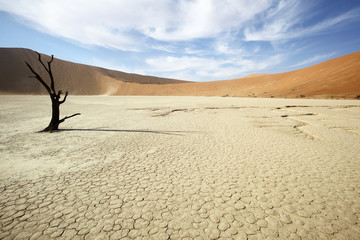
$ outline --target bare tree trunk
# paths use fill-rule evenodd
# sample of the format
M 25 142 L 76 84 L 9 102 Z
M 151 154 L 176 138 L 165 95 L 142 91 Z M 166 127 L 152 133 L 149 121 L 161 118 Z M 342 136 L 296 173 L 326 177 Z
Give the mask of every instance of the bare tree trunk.
M 59 102 L 55 99 L 51 98 L 52 104 L 52 117 L 48 127 L 43 130 L 45 132 L 56 130 L 58 130 L 58 127 L 60 123 L 60 106 Z
M 75 116 L 80 115 L 80 113 L 72 114 L 74 115 L 63 117 L 65 118 L 60 119 L 60 105 L 64 103 L 65 102 L 68 95 L 68 92 L 66 92 L 64 97 L 63 100 L 60 100 L 62 92 L 61 90 L 56 93 L 54 80 L 51 68 L 51 64 L 53 60 L 53 55 L 51 56 L 51 60 L 47 63 L 48 67 L 43 63 L 41 59 L 41 55 L 37 52 L 36 52 L 38 55 L 38 59 L 41 64 L 45 70 L 46 70 L 50 78 L 51 82 L 51 86 L 49 87 L 46 83 L 41 77 L 31 66 L 28 62 L 25 62 L 28 67 L 30 70 L 34 75 L 33 77 L 37 79 L 45 88 L 49 94 L 51 99 L 52 105 L 52 116 L 51 120 L 49 124 L 42 132 L 51 132 L 55 130 L 58 130 L 59 124 L 63 122 L 67 119 Z

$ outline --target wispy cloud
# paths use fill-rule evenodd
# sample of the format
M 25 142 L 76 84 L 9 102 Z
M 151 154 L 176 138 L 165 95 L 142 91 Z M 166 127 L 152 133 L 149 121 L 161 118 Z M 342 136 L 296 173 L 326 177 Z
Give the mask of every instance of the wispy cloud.
M 146 59 L 146 62 L 149 66 L 148 71 L 155 73 L 167 73 L 166 76 L 179 76 L 175 73 L 180 72 L 182 75 L 193 76 L 189 79 L 199 81 L 220 79 L 235 78 L 247 74 L 264 70 L 265 69 L 282 61 L 284 57 L 281 55 L 274 55 L 259 61 L 241 57 L 229 59 L 220 58 L 220 59 L 200 57 L 187 57 L 189 56 L 176 57 L 170 56 Z
M 328 54 L 322 55 L 317 55 L 313 57 L 307 59 L 296 64 L 291 66 L 292 67 L 299 67 L 311 64 L 316 63 L 320 61 L 327 60 L 332 57 L 337 53 L 335 52 L 333 52 Z
M 84 44 L 93 45 L 129 51 L 140 51 L 146 48 L 165 49 L 159 45 L 172 41 L 188 41 L 207 38 L 222 39 L 226 37 L 235 37 L 231 33 L 243 32 L 245 41 L 270 41 L 294 38 L 323 32 L 343 22 L 359 17 L 360 9 L 354 9 L 342 14 L 321 21 L 313 25 L 303 27 L 303 23 L 308 19 L 307 15 L 312 6 L 307 1 L 287 0 L 270 1 L 266 0 L 249 1 L 245 0 L 226 0 L 222 1 L 210 0 L 195 0 L 191 1 L 183 0 L 174 1 L 164 0 L 151 1 L 147 0 L 120 1 L 114 0 L 93 1 L 79 0 L 46 1 L 40 0 L 28 1 L 24 0 L 0 0 L 0 10 L 12 13 L 22 18 L 23 22 L 40 31 Z M 228 51 L 224 45 L 219 47 L 219 51 Z
M 317 6 L 321 3 L 327 4 L 326 1 L 268 0 L 219 0 L 133 0 L 129 1 L 109 0 L 63 0 L 59 1 L 31 0 L 0 0 L 0 10 L 9 13 L 22 23 L 34 29 L 68 41 L 81 47 L 98 47 L 117 52 L 137 55 L 131 60 L 125 59 L 120 62 L 101 64 L 108 66 L 114 66 L 118 69 L 138 69 L 141 73 L 172 76 L 185 76 L 189 79 L 202 80 L 226 79 L 254 72 L 264 71 L 280 64 L 285 65 L 289 57 L 296 52 L 296 46 L 307 47 L 303 43 L 297 44 L 297 40 L 302 40 L 307 37 L 339 31 L 346 24 L 360 22 L 360 7 L 339 11 L 334 14 L 320 14 L 322 10 Z M 301 66 L 327 58 L 329 52 L 317 52 L 315 57 L 292 66 Z M 130 63 L 136 59 L 136 64 Z
M 20 16 L 33 27 L 47 33 L 86 44 L 131 51 L 142 49 L 148 45 L 149 38 L 159 41 L 186 41 L 201 38 L 213 37 L 222 32 L 241 27 L 243 23 L 265 10 L 269 5 L 269 1 L 261 0 L 249 2 L 245 0 L 238 1 L 234 0 L 217 1 L 213 0 L 197 0 L 193 1 L 181 0 L 177 1 L 159 0 L 155 1 L 145 0 L 120 1 L 114 0 L 95 1 L 75 0 L 49 1 L 35 0 L 31 1 L 19 0 L 8 1 L 2 0 L 0 9 Z
M 177 4 L 173 5 L 171 17 L 170 19 L 163 18 L 166 26 L 157 26 L 147 27 L 143 33 L 146 35 L 158 40 L 165 41 L 185 41 L 194 39 L 214 37 L 223 32 L 241 27 L 247 21 L 263 11 L 268 7 L 270 2 L 265 0 L 251 1 L 251 2 L 243 0 L 238 1 L 230 0 L 220 1 L 210 0 L 196 0 L 194 1 L 177 1 Z
M 311 15 L 309 12 L 313 6 L 307 6 L 300 1 L 292 0 L 287 1 L 280 1 L 280 2 L 275 9 L 271 9 L 264 13 L 263 19 L 261 22 L 260 26 L 252 26 L 245 28 L 244 32 L 245 40 L 248 41 L 277 41 L 297 38 L 301 38 L 313 35 L 317 35 L 327 33 L 328 31 L 335 30 L 340 27 L 342 23 L 358 19 L 360 15 L 360 8 L 354 9 L 336 16 L 330 17 L 311 25 L 306 25 L 306 21 L 308 21 Z

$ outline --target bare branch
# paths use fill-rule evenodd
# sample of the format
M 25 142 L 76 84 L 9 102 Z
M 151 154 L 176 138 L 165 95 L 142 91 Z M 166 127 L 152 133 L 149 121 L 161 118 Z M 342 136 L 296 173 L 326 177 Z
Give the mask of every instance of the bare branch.
M 51 60 L 47 63 L 51 64 L 54 58 L 54 55 L 51 55 Z
M 35 51 L 37 53 L 38 57 L 38 59 L 41 64 L 48 73 L 49 71 L 43 62 L 41 58 L 41 54 Z
M 51 56 L 51 60 L 49 61 L 48 62 L 48 67 L 46 67 L 46 66 L 42 60 L 41 58 L 41 54 L 37 52 L 36 52 L 38 56 L 38 59 L 41 64 L 43 67 L 48 73 L 50 77 L 51 83 L 51 89 L 54 94 L 56 93 L 55 87 L 54 80 L 51 68 L 51 64 L 54 59 L 54 55 Z
M 59 119 L 59 123 L 61 123 L 65 121 L 67 119 L 74 117 L 78 115 L 81 115 L 81 113 L 77 113 L 70 116 L 67 116 L 60 120 Z
M 51 89 L 49 87 L 37 72 L 33 69 L 29 63 L 25 61 L 26 64 L 30 70 L 35 76 L 32 76 L 32 77 L 37 79 L 46 89 L 51 96 Z
M 65 102 L 68 95 L 68 91 L 66 91 L 64 98 L 62 101 L 59 101 L 59 104 L 63 104 Z M 60 97 L 60 96 L 59 95 L 59 97 Z
M 59 90 L 57 94 L 56 95 L 57 100 L 59 100 L 61 95 L 62 94 L 63 94 L 62 90 Z
M 55 87 L 54 80 L 51 68 L 51 64 L 54 58 L 54 55 L 51 55 L 51 59 L 48 63 L 48 72 L 50 77 L 51 83 L 51 88 L 54 93 L 56 92 Z

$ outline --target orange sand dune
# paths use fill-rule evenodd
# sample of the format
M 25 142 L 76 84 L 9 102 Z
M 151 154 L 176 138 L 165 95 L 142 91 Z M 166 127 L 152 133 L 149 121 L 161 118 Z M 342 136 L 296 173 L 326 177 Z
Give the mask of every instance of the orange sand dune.
M 70 94 L 89 95 L 103 94 L 114 95 L 151 95 L 204 96 L 246 96 L 269 97 L 289 97 L 328 98 L 332 97 L 353 98 L 360 95 L 360 51 L 351 54 L 330 60 L 313 66 L 290 72 L 275 74 L 253 74 L 246 77 L 230 80 L 199 83 L 132 74 L 63 61 L 55 59 L 53 68 L 58 89 L 69 90 Z M 0 86 L 0 92 L 7 93 L 18 93 L 35 94 L 46 93 L 41 85 L 27 76 L 30 75 L 23 61 L 28 61 L 34 66 L 39 66 L 36 55 L 33 51 L 24 49 L 0 49 L 0 71 L 1 75 Z

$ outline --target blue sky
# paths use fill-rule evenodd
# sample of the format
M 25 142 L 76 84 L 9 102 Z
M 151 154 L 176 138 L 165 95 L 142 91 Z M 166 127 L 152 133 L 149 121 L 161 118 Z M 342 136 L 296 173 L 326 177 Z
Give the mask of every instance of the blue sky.
M 289 71 L 305 67 L 330 59 L 360 50 L 360 0 L 198 0 L 63 0 L 59 1 L 45 0 L 0 0 L 0 47 L 16 47 L 29 48 L 64 60 L 134 73 L 194 81 L 206 81 L 232 79 L 255 73 L 275 73 Z

